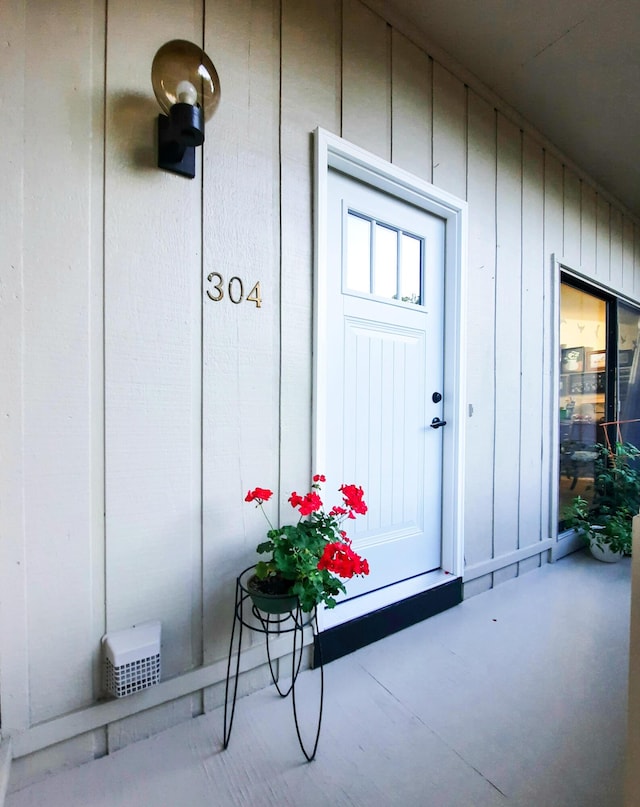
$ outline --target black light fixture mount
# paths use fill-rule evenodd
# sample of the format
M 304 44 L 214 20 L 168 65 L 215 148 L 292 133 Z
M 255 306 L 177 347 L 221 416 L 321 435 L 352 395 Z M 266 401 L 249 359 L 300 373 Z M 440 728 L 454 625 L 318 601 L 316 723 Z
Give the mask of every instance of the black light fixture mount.
M 217 72 L 211 60 L 201 47 L 185 40 L 172 40 L 161 47 L 154 57 L 151 74 L 153 87 L 157 100 L 164 112 L 158 118 L 158 167 L 191 178 L 195 178 L 195 148 L 204 143 L 204 124 L 214 113 L 220 101 L 220 85 Z

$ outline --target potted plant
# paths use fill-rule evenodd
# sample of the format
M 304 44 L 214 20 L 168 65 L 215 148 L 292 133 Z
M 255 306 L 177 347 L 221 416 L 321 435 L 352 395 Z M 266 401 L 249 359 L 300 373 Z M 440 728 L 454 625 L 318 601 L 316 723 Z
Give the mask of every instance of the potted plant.
M 343 580 L 358 575 L 368 575 L 369 563 L 352 549 L 351 542 L 342 526 L 345 519 L 355 519 L 358 514 L 365 514 L 367 510 L 362 487 L 343 484 L 339 489 L 342 495 L 342 504 L 334 506 L 327 513 L 320 496 L 321 483 L 326 481 L 324 475 L 314 475 L 310 492 L 303 495 L 293 492 L 287 500 L 300 516 L 295 524 L 273 527 L 262 505 L 272 497 L 272 490 L 257 488 L 247 493 L 244 501 L 253 502 L 261 509 L 268 524 L 267 540 L 258 544 L 257 553 L 270 555 L 269 559 L 257 562 L 254 575 L 247 581 L 247 587 L 256 605 L 263 610 L 271 610 L 264 596 L 291 597 L 298 600 L 303 611 L 311 611 L 318 603 L 324 603 L 329 609 L 336 605 L 335 597 L 346 590 Z M 291 609 L 291 603 L 281 602 L 273 606 L 276 613 Z
M 637 466 L 640 450 L 630 443 L 617 442 L 614 447 L 597 444 L 594 448 L 596 455 L 594 463 L 594 496 L 591 504 L 580 496 L 576 497 L 566 511 L 567 522 L 583 537 L 590 547 L 593 555 L 600 560 L 614 561 L 631 552 L 632 542 L 632 519 L 638 513 L 640 505 L 640 471 Z

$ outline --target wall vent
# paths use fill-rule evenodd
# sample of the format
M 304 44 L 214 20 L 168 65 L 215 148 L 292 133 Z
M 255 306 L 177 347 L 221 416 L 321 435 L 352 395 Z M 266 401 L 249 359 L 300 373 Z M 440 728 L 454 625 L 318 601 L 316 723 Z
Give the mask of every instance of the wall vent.
M 160 682 L 160 667 L 161 621 L 151 621 L 126 629 L 105 634 L 102 639 L 104 667 L 104 686 L 106 691 L 117 698 L 132 694 L 156 684 Z

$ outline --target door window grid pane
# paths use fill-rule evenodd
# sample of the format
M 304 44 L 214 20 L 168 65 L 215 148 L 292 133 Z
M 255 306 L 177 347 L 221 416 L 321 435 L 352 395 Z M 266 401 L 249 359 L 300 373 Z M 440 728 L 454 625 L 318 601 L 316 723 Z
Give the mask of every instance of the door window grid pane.
M 403 232 L 400 239 L 400 300 L 421 305 L 421 278 L 422 256 L 422 240 L 416 237 Z
M 345 283 L 349 290 L 364 293 L 371 293 L 377 296 L 422 305 L 422 292 L 423 239 L 349 209 L 347 217 L 347 234 Z
M 347 222 L 347 232 L 346 281 L 347 287 L 355 291 L 366 293 L 371 293 L 371 221 L 349 211 Z
M 373 284 L 373 294 L 390 299 L 397 299 L 398 255 L 398 231 L 380 224 L 376 223 L 374 229 L 375 235 L 374 239 Z

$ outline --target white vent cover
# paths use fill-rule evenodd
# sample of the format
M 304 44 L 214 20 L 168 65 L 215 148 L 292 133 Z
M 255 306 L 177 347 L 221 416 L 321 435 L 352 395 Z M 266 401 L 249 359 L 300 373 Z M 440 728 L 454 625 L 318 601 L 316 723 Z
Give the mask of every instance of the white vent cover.
M 111 694 L 119 698 L 152 686 L 160 681 L 160 659 L 161 621 L 151 621 L 130 628 L 105 634 L 102 639 L 104 663 L 105 689 Z

